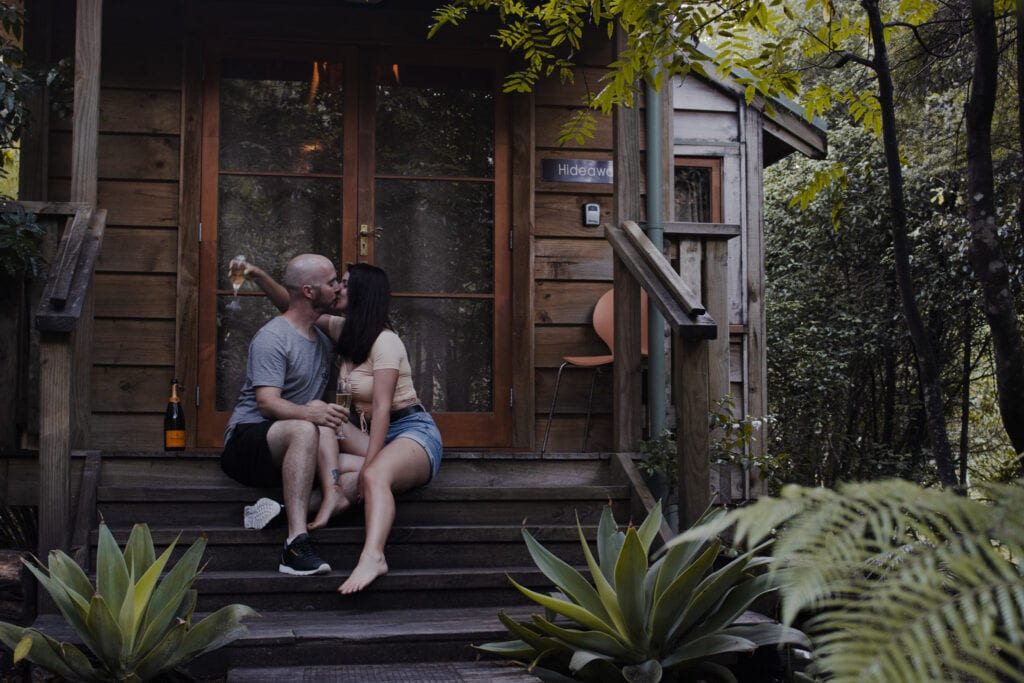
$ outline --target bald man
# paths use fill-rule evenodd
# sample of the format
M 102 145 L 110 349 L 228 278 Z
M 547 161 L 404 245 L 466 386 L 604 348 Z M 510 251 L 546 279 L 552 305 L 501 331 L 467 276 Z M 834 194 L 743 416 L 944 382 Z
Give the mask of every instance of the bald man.
M 331 341 L 315 324 L 318 318 L 336 307 L 341 287 L 335 268 L 328 258 L 314 254 L 302 254 L 289 261 L 282 281 L 288 295 L 288 309 L 262 327 L 250 342 L 245 382 L 227 427 L 221 461 L 222 469 L 235 480 L 253 487 L 281 487 L 288 526 L 279 572 L 302 576 L 331 572 L 330 566 L 315 553 L 306 530 L 310 494 L 320 462 L 338 460 L 337 431 L 344 417 L 340 407 L 321 400 L 330 375 L 333 351 Z M 276 501 L 263 499 L 246 511 L 246 526 L 260 528 L 282 509 Z

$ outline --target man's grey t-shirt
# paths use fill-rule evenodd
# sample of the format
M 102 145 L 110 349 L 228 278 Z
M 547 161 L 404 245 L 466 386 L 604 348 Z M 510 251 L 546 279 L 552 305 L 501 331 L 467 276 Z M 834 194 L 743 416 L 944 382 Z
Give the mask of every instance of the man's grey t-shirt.
M 328 381 L 331 366 L 332 346 L 330 339 L 318 328 L 314 328 L 315 340 L 308 339 L 294 329 L 284 317 L 278 316 L 267 323 L 255 334 L 250 344 L 247 365 L 246 380 L 228 424 L 224 437 L 225 445 L 231 435 L 233 426 L 242 423 L 259 423 L 268 419 L 259 412 L 255 395 L 255 388 L 265 386 L 281 388 L 281 398 L 300 405 L 322 397 Z

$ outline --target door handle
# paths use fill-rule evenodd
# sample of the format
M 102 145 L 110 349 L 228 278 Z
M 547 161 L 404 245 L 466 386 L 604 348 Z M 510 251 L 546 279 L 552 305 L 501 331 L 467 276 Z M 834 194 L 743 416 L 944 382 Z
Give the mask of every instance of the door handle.
M 368 224 L 361 224 L 359 231 L 359 256 L 368 256 L 368 244 L 371 233 Z M 383 228 L 377 225 L 372 232 L 372 236 L 376 239 L 380 239 L 383 235 Z

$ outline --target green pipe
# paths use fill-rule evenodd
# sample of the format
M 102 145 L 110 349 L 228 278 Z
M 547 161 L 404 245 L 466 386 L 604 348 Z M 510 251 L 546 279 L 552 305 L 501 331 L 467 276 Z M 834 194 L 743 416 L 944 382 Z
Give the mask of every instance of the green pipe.
M 647 185 L 646 208 L 646 234 L 657 249 L 663 251 L 664 236 L 662 150 L 663 130 L 661 96 L 648 82 L 646 86 L 646 105 L 645 119 L 647 147 L 646 152 L 646 171 Z M 648 438 L 658 438 L 664 429 L 665 419 L 665 387 L 666 379 L 664 321 L 661 312 L 648 301 L 648 405 L 649 426 Z M 670 79 L 664 79 L 662 87 L 669 87 Z M 653 82 L 655 71 L 649 80 Z

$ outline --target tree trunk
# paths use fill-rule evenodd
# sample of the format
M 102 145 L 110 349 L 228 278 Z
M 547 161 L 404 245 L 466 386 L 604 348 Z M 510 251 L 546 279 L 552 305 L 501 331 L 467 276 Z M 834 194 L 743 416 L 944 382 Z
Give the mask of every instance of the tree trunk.
M 975 45 L 975 60 L 972 84 L 966 113 L 968 205 L 968 216 L 971 228 L 969 256 L 976 277 L 982 288 L 984 312 L 990 329 L 994 353 L 999 405 L 1003 425 L 1017 454 L 1024 452 L 1024 347 L 1009 278 L 1009 271 L 997 232 L 994 192 L 994 176 L 991 145 L 991 127 L 996 98 L 998 55 L 996 24 L 992 0 L 972 0 L 971 7 Z
M 918 360 L 918 367 L 929 436 L 940 482 L 946 487 L 957 487 L 958 482 L 954 466 L 945 422 L 943 394 L 939 379 L 939 366 L 936 354 L 923 323 L 913 287 L 903 181 L 900 160 L 895 115 L 894 93 L 882 19 L 877 0 L 862 0 L 861 4 L 868 16 L 874 52 L 873 66 L 878 80 L 883 133 L 883 144 L 887 167 L 889 191 L 892 208 L 892 230 L 897 286 L 903 312 Z

